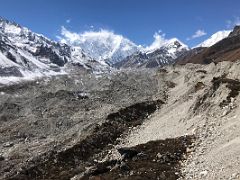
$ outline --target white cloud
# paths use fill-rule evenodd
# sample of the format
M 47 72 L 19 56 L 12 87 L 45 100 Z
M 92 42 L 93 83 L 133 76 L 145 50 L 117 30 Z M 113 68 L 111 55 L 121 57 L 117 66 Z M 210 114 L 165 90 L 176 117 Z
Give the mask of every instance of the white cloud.
M 67 24 L 71 23 L 71 19 L 67 19 L 66 22 Z
M 155 33 L 153 37 L 154 37 L 154 40 L 152 44 L 151 45 L 146 47 L 146 49 L 145 47 L 146 51 L 149 51 L 157 49 L 165 44 L 165 43 L 169 40 L 165 38 L 166 34 L 162 33 L 162 31 L 159 31 Z
M 61 35 L 57 37 L 61 43 L 64 43 L 69 44 L 75 46 L 84 46 L 84 47 L 88 46 L 94 48 L 95 48 L 95 46 L 99 48 L 101 46 L 106 48 L 109 49 L 120 46 L 122 41 L 124 40 L 125 44 L 122 48 L 123 51 L 130 51 L 132 48 L 132 46 L 136 47 L 136 46 L 143 51 L 149 52 L 160 48 L 170 42 L 170 41 L 177 40 L 176 38 L 167 39 L 165 34 L 160 31 L 157 32 L 153 35 L 154 41 L 148 46 L 137 45 L 121 35 L 116 34 L 112 31 L 107 30 L 105 29 L 101 29 L 98 31 L 91 30 L 79 33 L 73 32 L 67 29 L 63 26 L 61 28 Z M 97 51 L 99 50 L 97 49 L 93 49 Z
M 192 38 L 196 38 L 201 37 L 207 34 L 204 30 L 197 30 L 193 36 L 192 37 Z
M 105 30 L 106 29 L 101 29 L 98 31 L 92 31 L 94 30 L 87 31 L 80 33 L 73 32 L 67 29 L 63 26 L 61 28 L 61 37 L 57 36 L 57 37 L 60 41 L 60 42 L 74 45 L 75 44 L 79 44 L 91 39 L 95 41 L 99 40 L 100 41 L 103 43 L 107 42 L 110 39 L 119 40 L 120 42 L 122 38 L 123 40 L 123 36 L 115 34 L 114 33 L 113 31 Z
M 207 33 L 203 30 L 200 29 L 196 31 L 191 37 L 187 38 L 188 41 L 194 39 L 204 36 L 207 34 Z
M 69 30 L 62 26 L 61 31 L 61 35 L 56 37 L 58 38 L 60 42 L 74 46 L 79 47 L 88 55 L 95 59 L 99 60 L 103 60 L 107 59 L 112 58 L 113 61 L 117 61 L 117 57 L 123 58 L 134 53 L 138 50 L 138 46 L 128 39 L 122 36 L 123 35 L 116 34 L 112 31 L 103 29 L 97 30 L 99 31 L 90 30 L 82 32 L 77 33 Z
M 226 23 L 227 28 L 232 28 L 237 25 L 240 25 L 240 17 L 235 16 L 233 19 L 234 20 L 227 20 Z
M 72 32 L 68 30 L 63 26 L 61 28 L 61 35 L 64 37 L 61 37 L 57 36 L 57 38 L 61 41 L 59 42 L 66 43 L 70 43 L 70 44 L 74 43 L 74 42 L 79 40 L 80 39 L 80 35 L 76 33 Z

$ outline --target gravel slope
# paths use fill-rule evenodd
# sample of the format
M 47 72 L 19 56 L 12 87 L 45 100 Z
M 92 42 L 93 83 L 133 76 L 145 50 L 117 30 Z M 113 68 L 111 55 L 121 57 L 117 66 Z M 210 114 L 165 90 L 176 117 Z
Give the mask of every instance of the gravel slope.
M 184 135 L 192 135 L 196 136 L 196 140 L 194 148 L 187 149 L 190 154 L 188 159 L 182 163 L 183 167 L 181 172 L 186 176 L 182 179 L 240 179 L 240 135 L 239 131 L 240 127 L 240 107 L 239 109 L 240 99 L 238 95 L 240 89 L 239 85 L 240 75 L 239 69 L 240 63 L 223 62 L 216 65 L 212 64 L 206 66 L 189 64 L 182 66 L 168 67 L 164 73 L 159 73 L 160 77 L 173 82 L 175 85 L 168 93 L 168 99 L 161 109 L 152 115 L 150 119 L 144 122 L 143 125 L 131 131 L 126 139 L 123 139 L 122 146 L 133 146 L 153 140 L 178 137 Z

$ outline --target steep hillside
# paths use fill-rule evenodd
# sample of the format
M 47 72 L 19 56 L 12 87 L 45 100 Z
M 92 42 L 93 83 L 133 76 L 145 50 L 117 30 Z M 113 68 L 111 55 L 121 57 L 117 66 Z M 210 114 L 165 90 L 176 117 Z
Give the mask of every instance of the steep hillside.
M 228 37 L 220 41 L 212 46 L 208 48 L 203 49 L 200 53 L 198 53 L 193 56 L 192 57 L 192 53 L 188 58 L 187 56 L 182 59 L 182 57 L 179 58 L 181 59 L 177 59 L 177 63 L 180 64 L 192 63 L 199 64 L 208 64 L 212 62 L 216 62 L 215 63 L 223 61 L 236 61 L 240 59 L 240 36 L 239 31 L 240 27 L 236 26 L 232 32 L 230 33 Z

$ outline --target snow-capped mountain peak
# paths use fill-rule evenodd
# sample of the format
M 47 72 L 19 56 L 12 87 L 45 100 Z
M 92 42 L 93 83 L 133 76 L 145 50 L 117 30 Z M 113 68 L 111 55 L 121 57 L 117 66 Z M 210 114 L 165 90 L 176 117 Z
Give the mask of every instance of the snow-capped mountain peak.
M 164 52 L 166 52 L 168 56 L 170 56 L 174 59 L 176 58 L 178 53 L 189 49 L 187 45 L 186 45 L 178 39 L 176 38 L 167 39 L 165 38 L 165 34 L 161 34 L 161 32 L 154 34 L 154 39 L 153 43 L 149 46 L 146 47 L 141 50 L 141 52 L 148 54 L 150 54 L 158 50 L 164 50 Z
M 144 52 L 148 53 L 153 52 L 158 49 L 160 49 L 164 47 L 167 48 L 165 47 L 172 48 L 183 48 L 188 49 L 188 46 L 186 45 L 178 39 L 176 38 L 167 39 L 164 33 L 163 35 L 161 31 L 158 32 L 153 35 L 154 39 L 153 43 L 149 46 L 146 47 L 142 49 L 142 52 Z
M 215 33 L 209 38 L 198 45 L 195 47 L 210 47 L 223 39 L 227 37 L 229 36 L 227 35 L 229 35 L 231 31 L 229 30 L 222 30 L 224 31 L 219 31 Z
M 160 41 L 159 37 L 155 37 L 155 40 L 151 46 L 147 47 L 142 50 L 143 53 L 150 54 L 160 50 L 166 52 L 164 53 L 168 53 L 166 55 L 170 56 L 174 59 L 178 56 L 179 52 L 180 52 L 184 51 L 189 50 L 188 46 L 183 43 L 178 39 L 177 38 L 165 39 L 161 39 Z
M 111 31 L 106 30 L 92 31 L 87 31 L 82 33 L 78 33 L 72 32 L 68 30 L 64 27 L 62 27 L 61 37 L 58 37 L 62 43 L 65 43 L 75 47 L 81 47 L 86 54 L 91 57 L 99 61 L 106 62 L 112 65 L 120 62 L 129 56 L 133 55 L 140 52 L 148 54 L 160 49 L 168 53 L 167 55 L 175 59 L 177 56 L 177 54 L 183 50 L 189 50 L 188 46 L 183 43 L 177 38 L 167 39 L 165 38 L 165 34 L 162 34 L 161 31 L 154 34 L 154 39 L 153 43 L 149 46 L 145 46 L 137 45 L 128 39 Z
M 141 49 L 141 51 L 129 56 L 122 61 L 118 63 L 117 62 L 114 66 L 118 68 L 138 68 L 143 67 L 150 68 L 161 67 L 165 65 L 173 64 L 175 61 L 175 59 L 188 50 L 189 50 L 188 46 L 186 45 L 176 38 L 173 38 L 168 40 L 157 35 L 155 35 L 155 40 L 152 44 L 151 46 L 147 47 Z
M 30 77 L 32 78 L 42 76 L 55 75 L 65 73 L 70 70 L 65 67 L 66 64 L 69 65 L 68 68 L 73 66 L 80 67 L 81 70 L 88 70 L 92 71 L 97 72 L 108 69 L 108 64 L 100 63 L 85 55 L 81 48 L 72 47 L 68 45 L 53 41 L 39 34 L 33 32 L 27 28 L 23 27 L 16 23 L 0 18 L 0 83 L 5 82 L 7 82 L 12 79 L 24 79 Z
M 169 40 L 160 48 L 165 48 L 169 53 L 170 54 L 171 54 L 173 58 L 176 58 L 178 53 L 179 52 L 189 50 L 188 46 L 186 45 L 178 39 L 177 38 L 173 38 Z
M 20 34 L 22 30 L 22 27 L 20 25 L 13 22 L 11 22 L 5 19 L 0 17 L 0 27 L 1 31 L 2 31 L 7 34 Z
M 173 38 L 171 39 L 170 39 L 164 44 L 165 48 L 167 46 L 171 46 L 177 48 L 184 48 L 188 49 L 188 46 L 181 41 L 177 38 Z
M 75 33 L 68 30 L 64 27 L 62 27 L 62 30 L 61 37 L 59 37 L 60 41 L 61 42 L 77 47 L 81 47 L 86 54 L 95 59 L 99 61 L 106 61 L 111 64 L 115 63 L 120 61 L 126 57 L 134 53 L 139 50 L 139 46 L 138 46 L 126 38 L 121 35 L 119 35 L 107 30 L 94 31 L 90 31 L 82 33 Z

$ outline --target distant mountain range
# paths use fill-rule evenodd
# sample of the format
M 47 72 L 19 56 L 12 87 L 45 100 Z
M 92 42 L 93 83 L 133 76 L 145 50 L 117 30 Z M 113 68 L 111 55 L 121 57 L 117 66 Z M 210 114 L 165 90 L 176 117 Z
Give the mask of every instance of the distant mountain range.
M 22 26 L 16 23 L 0 18 L 0 83 L 6 83 L 21 79 L 28 79 L 45 76 L 61 74 L 65 74 L 71 72 L 88 72 L 97 73 L 108 72 L 114 68 L 154 68 L 176 63 L 180 64 L 193 63 L 206 63 L 217 62 L 226 60 L 233 61 L 240 59 L 240 27 L 236 26 L 232 32 L 228 31 L 220 31 L 214 34 L 208 39 L 203 42 L 196 47 L 191 49 L 186 45 L 176 38 L 160 40 L 155 42 L 152 47 L 145 47 L 139 46 L 121 35 L 117 35 L 112 32 L 102 30 L 98 32 L 87 32 L 83 34 L 73 34 L 63 27 L 62 34 L 63 38 L 60 37 L 60 42 L 53 41 Z
M 183 44 L 181 41 L 176 38 L 169 39 L 161 39 L 157 33 L 155 36 L 155 40 L 151 46 L 145 47 L 137 45 L 128 39 L 121 36 L 105 30 L 102 30 L 98 32 L 87 32 L 80 34 L 74 33 L 69 31 L 63 27 L 62 30 L 62 37 L 59 37 L 61 42 L 68 44 L 74 47 L 79 47 L 89 56 L 99 61 L 103 61 L 107 63 L 112 66 L 120 68 L 131 67 L 153 67 L 165 65 L 170 64 L 183 52 L 189 49 L 187 45 Z M 153 59 L 157 58 L 156 61 Z
M 195 61 L 191 59 L 197 54 L 201 53 L 205 48 L 210 47 L 222 40 L 226 38 L 227 38 L 231 31 L 227 31 L 223 30 L 225 31 L 220 31 L 212 35 L 211 37 L 192 49 L 190 48 L 186 45 L 176 38 L 171 39 L 169 40 L 161 46 L 153 51 L 149 52 L 140 51 L 134 54 L 129 56 L 123 60 L 115 64 L 114 63 L 114 67 L 121 68 L 150 68 L 161 67 L 163 66 L 178 63 L 183 64 L 187 61 L 184 59 L 188 59 L 189 62 L 193 62 Z

